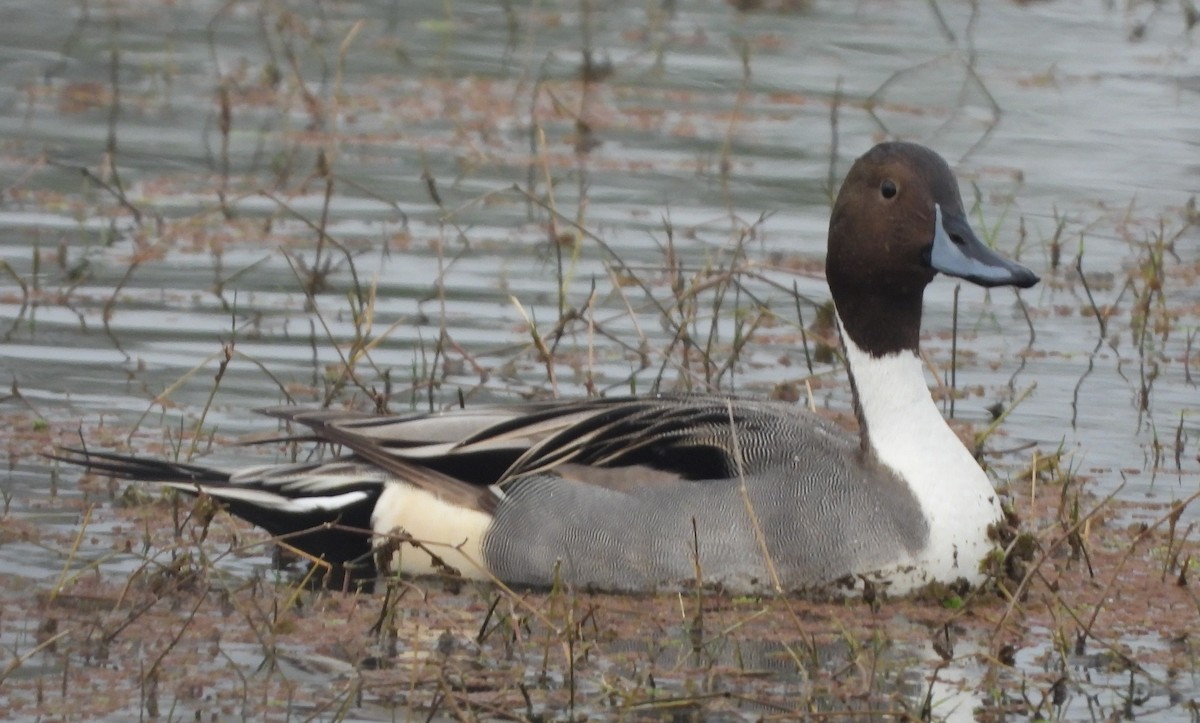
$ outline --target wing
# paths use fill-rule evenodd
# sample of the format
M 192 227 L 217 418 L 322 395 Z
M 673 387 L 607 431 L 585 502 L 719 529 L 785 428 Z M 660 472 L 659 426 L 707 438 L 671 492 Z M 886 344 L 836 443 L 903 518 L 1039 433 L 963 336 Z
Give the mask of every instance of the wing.
M 750 473 L 801 446 L 853 447 L 853 442 L 845 432 L 790 404 L 697 395 L 611 398 L 513 407 L 488 407 L 426 415 L 384 416 L 328 411 L 306 411 L 291 407 L 268 409 L 266 413 L 310 428 L 312 438 L 339 445 L 405 481 L 445 496 L 449 489 L 467 495 L 461 488 L 505 487 L 514 479 L 551 471 L 572 480 L 620 489 L 635 485 L 728 478 L 741 473 Z M 477 500 L 471 507 L 491 511 Z

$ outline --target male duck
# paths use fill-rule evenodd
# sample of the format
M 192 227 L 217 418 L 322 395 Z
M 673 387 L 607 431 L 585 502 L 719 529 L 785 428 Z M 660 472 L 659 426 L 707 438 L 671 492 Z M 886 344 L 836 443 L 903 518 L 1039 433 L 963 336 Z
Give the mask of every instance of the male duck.
M 930 581 L 981 580 L 980 563 L 993 547 L 988 528 L 1002 517 L 996 494 L 983 471 L 943 420 L 928 392 L 918 351 L 923 289 L 939 271 L 984 286 L 1033 286 L 1039 277 L 981 244 L 967 222 L 955 179 L 944 159 L 921 145 L 884 142 L 855 161 L 832 211 L 826 267 L 842 335 L 860 429 L 858 439 L 791 404 L 707 396 L 599 399 L 397 416 L 281 408 L 265 413 L 308 427 L 309 438 L 340 445 L 345 455 L 323 462 L 264 466 L 225 472 L 203 466 L 68 449 L 69 460 L 118 476 L 157 481 L 191 494 L 208 493 L 245 519 L 313 555 L 338 564 L 371 557 L 372 537 L 353 528 L 374 531 L 374 545 L 391 533 L 406 533 L 391 564 L 407 574 L 456 571 L 467 577 L 538 586 L 565 583 L 603 590 L 642 591 L 696 580 L 744 591 L 808 589 L 855 577 L 885 583 L 900 593 Z

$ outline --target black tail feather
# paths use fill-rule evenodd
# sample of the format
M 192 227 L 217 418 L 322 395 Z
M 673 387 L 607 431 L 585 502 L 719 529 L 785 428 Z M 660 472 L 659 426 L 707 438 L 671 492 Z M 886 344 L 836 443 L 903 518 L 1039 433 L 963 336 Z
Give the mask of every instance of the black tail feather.
M 331 584 L 339 585 L 345 574 L 355 578 L 374 576 L 375 571 L 371 554 L 371 514 L 383 486 L 364 482 L 345 490 L 369 493 L 360 501 L 336 510 L 315 508 L 305 511 L 284 511 L 230 494 L 238 490 L 260 490 L 265 494 L 278 494 L 282 500 L 294 496 L 270 485 L 242 484 L 232 482 L 230 473 L 206 466 L 63 446 L 45 457 L 85 468 L 93 472 L 131 480 L 163 484 L 192 495 L 209 494 L 231 513 L 261 528 L 315 559 L 323 559 L 335 566 Z
M 185 463 L 139 457 L 109 452 L 101 452 L 71 447 L 61 447 L 56 453 L 44 455 L 48 458 L 87 468 L 89 470 L 127 479 L 142 481 L 188 483 L 201 485 L 208 484 L 228 484 L 231 474 L 214 468 Z

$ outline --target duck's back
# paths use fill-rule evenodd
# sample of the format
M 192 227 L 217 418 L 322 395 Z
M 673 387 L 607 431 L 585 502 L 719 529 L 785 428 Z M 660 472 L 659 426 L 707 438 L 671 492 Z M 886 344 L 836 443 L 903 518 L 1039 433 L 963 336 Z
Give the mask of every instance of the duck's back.
M 918 503 L 902 481 L 860 454 L 856 438 L 793 405 L 709 397 L 670 397 L 635 403 L 641 409 L 614 422 L 597 423 L 602 416 L 563 434 L 560 440 L 530 454 L 497 486 L 501 496 L 481 548 L 489 570 L 503 580 L 538 585 L 552 585 L 556 574 L 562 581 L 604 589 L 643 590 L 701 579 L 741 591 L 775 586 L 767 558 L 785 589 L 815 587 L 850 574 L 873 572 L 921 549 L 928 531 Z M 566 462 L 555 460 L 572 445 Z

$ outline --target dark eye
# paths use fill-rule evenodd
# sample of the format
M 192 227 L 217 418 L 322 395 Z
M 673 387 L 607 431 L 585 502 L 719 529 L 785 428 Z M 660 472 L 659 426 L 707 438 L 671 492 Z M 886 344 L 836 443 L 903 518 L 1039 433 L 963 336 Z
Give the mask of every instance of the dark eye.
M 881 183 L 880 191 L 883 197 L 890 200 L 895 197 L 898 191 L 896 184 L 891 179 L 886 179 Z

